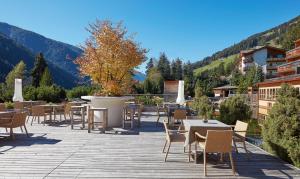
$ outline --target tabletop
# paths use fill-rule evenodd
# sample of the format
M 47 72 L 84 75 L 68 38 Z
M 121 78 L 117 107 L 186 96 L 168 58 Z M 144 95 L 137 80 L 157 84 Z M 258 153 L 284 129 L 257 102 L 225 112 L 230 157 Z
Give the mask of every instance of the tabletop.
M 208 122 L 206 124 L 203 120 L 199 119 L 194 119 L 190 120 L 183 120 L 184 127 L 187 132 L 186 133 L 186 137 L 185 146 L 186 146 L 194 142 L 195 140 L 195 132 L 197 132 L 204 136 L 206 136 L 207 130 L 231 130 L 231 126 L 225 124 L 217 120 L 208 120 Z
M 63 107 L 65 105 L 59 104 L 44 104 L 39 106 L 50 107 Z

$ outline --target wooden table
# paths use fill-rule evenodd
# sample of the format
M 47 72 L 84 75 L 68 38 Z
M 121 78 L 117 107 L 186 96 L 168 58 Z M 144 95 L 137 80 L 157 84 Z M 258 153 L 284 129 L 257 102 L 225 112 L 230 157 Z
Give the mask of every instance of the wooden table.
M 55 112 L 55 108 L 60 108 L 64 106 L 65 105 L 59 104 L 45 104 L 43 105 L 39 105 L 42 106 L 45 108 L 51 108 L 51 112 L 49 116 L 50 118 L 50 124 L 52 121 L 52 112 L 54 117 L 56 115 Z
M 189 132 L 184 133 L 186 138 L 185 142 L 185 146 L 188 146 L 190 151 L 192 142 L 195 142 L 195 132 L 197 132 L 202 135 L 205 136 L 206 136 L 207 132 L 207 130 L 231 130 L 231 126 L 225 124 L 217 120 L 208 120 L 208 122 L 206 123 L 201 119 L 194 119 L 192 120 L 183 120 L 184 129 Z M 191 154 L 192 153 L 188 154 L 191 155 Z

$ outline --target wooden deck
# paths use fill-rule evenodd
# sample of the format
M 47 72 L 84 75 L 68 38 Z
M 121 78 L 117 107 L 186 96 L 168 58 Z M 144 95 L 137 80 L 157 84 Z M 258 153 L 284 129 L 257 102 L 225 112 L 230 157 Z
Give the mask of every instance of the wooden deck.
M 16 140 L 12 141 L 0 139 L 0 178 L 110 178 L 203 178 L 203 167 L 201 159 L 198 164 L 187 161 L 187 154 L 183 153 L 182 145 L 175 144 L 171 147 L 168 162 L 164 163 L 164 154 L 161 153 L 164 142 L 164 132 L 162 126 L 156 127 L 155 124 L 156 117 L 146 114 L 142 119 L 142 125 L 140 130 L 126 135 L 114 134 L 102 134 L 95 132 L 88 134 L 86 130 L 80 130 L 78 126 L 71 130 L 69 124 L 59 124 L 51 126 L 34 123 L 33 127 L 28 124 L 28 131 L 33 135 L 29 138 L 22 134 L 16 135 Z M 252 153 L 249 162 L 240 148 L 241 153 L 234 155 L 237 173 L 237 178 L 300 178 L 300 171 L 292 166 L 274 157 L 252 145 L 248 144 L 248 148 Z M 209 177 L 218 178 L 234 178 L 231 173 L 227 157 L 224 163 L 218 162 L 216 157 L 209 156 L 208 173 Z M 6 132 L 2 128 L 1 133 Z M 16 132 L 20 132 L 18 128 Z

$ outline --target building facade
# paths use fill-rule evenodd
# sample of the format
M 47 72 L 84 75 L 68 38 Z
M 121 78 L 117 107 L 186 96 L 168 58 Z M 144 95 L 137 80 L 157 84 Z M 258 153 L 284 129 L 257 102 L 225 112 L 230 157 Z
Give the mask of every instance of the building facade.
M 267 78 L 277 77 L 277 66 L 283 64 L 285 61 L 284 56 L 285 58 L 285 51 L 282 49 L 270 46 L 266 45 L 268 46 L 259 46 L 249 50 L 244 50 L 240 52 L 240 58 L 238 66 L 241 73 L 244 74 L 250 69 L 254 66 L 261 66 L 263 69 L 263 71 Z
M 269 111 L 275 102 L 277 96 L 277 92 L 280 88 L 282 83 L 286 83 L 291 85 L 296 88 L 300 89 L 300 39 L 295 42 L 295 48 L 287 52 L 286 53 L 285 63 L 278 65 L 277 66 L 276 70 L 277 70 L 275 78 L 268 79 L 261 83 L 258 83 L 258 96 L 259 100 L 258 113 L 259 118 L 264 119 L 265 119 L 268 114 Z

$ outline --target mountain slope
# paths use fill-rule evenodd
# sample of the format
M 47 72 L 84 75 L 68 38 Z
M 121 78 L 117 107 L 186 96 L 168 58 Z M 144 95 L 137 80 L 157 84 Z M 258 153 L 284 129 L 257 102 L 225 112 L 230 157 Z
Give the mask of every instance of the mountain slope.
M 287 22 L 270 29 L 260 33 L 255 34 L 240 42 L 222 50 L 223 51 L 219 51 L 208 57 L 205 57 L 203 60 L 193 63 L 193 68 L 195 69 L 210 64 L 212 61 L 217 60 L 221 58 L 227 57 L 231 55 L 238 54 L 241 50 L 245 50 L 260 45 L 264 45 L 269 44 L 274 46 L 281 47 L 281 37 L 283 36 L 295 26 L 300 23 L 300 16 L 297 16 L 297 17 Z
M 74 59 L 82 53 L 81 49 L 74 46 L 57 41 L 47 38 L 39 34 L 26 30 L 20 28 L 9 24 L 0 22 L 0 32 L 16 42 L 18 44 L 22 45 L 28 49 L 34 54 L 41 52 L 43 53 L 47 61 L 52 63 L 62 69 L 76 76 L 78 74 L 76 66 L 70 59 Z
M 8 38 L 4 35 L 0 33 L 0 82 L 4 82 L 5 78 L 9 71 L 11 71 L 14 66 L 21 60 L 23 60 L 26 65 L 26 70 L 29 71 L 31 70 L 34 64 L 35 57 L 34 56 L 28 49 L 16 43 L 12 40 Z M 70 88 L 76 85 L 76 83 L 77 79 L 72 75 L 66 72 L 59 68 L 55 65 L 48 61 L 47 63 L 49 67 L 51 73 L 56 84 L 63 86 L 67 88 Z

